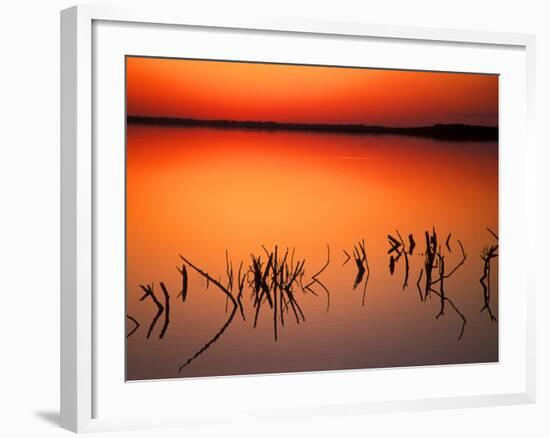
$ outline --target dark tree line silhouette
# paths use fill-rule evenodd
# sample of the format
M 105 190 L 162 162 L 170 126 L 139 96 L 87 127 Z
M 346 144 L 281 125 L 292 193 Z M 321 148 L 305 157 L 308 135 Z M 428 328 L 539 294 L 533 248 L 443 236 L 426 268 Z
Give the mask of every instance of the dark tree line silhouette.
M 498 141 L 498 127 L 481 126 L 460 124 L 437 124 L 429 126 L 411 127 L 394 127 L 374 125 L 354 124 L 306 123 L 291 123 L 267 121 L 244 121 L 219 119 L 215 120 L 206 120 L 186 118 L 162 117 L 153 117 L 130 115 L 127 118 L 128 123 L 135 124 L 170 126 L 201 126 L 223 129 L 283 130 L 339 133 L 361 135 L 367 134 L 372 135 L 401 135 L 432 138 L 440 140 L 457 141 Z

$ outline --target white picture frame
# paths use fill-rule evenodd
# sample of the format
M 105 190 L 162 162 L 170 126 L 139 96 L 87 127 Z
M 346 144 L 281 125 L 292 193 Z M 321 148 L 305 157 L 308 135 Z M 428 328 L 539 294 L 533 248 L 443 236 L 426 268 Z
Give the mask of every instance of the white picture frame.
M 387 26 L 359 23 L 321 22 L 295 19 L 249 18 L 228 21 L 223 17 L 194 15 L 192 11 L 137 10 L 88 6 L 77 6 L 61 12 L 61 426 L 75 432 L 209 423 L 238 418 L 271 418 L 276 415 L 300 416 L 358 414 L 371 412 L 530 403 L 535 401 L 535 274 L 532 267 L 518 261 L 513 280 L 516 301 L 508 315 L 517 319 L 519 328 L 512 332 L 518 356 L 508 370 L 480 391 L 460 390 L 436 392 L 420 396 L 414 391 L 394 390 L 385 397 L 379 394 L 370 398 L 354 394 L 349 390 L 367 379 L 384 379 L 384 374 L 391 373 L 391 379 L 406 384 L 413 372 L 420 382 L 429 372 L 447 380 L 451 371 L 435 367 L 416 370 L 378 370 L 374 373 L 341 372 L 300 375 L 187 380 L 189 391 L 238 391 L 243 393 L 241 407 L 234 412 L 225 412 L 221 407 L 211 406 L 207 412 L 197 401 L 196 411 L 172 409 L 169 413 L 163 405 L 143 416 L 129 408 L 119 412 L 105 408 L 106 415 L 101 414 L 110 382 L 118 376 L 103 373 L 106 353 L 121 354 L 120 344 L 106 345 L 104 333 L 118 326 L 110 327 L 109 317 L 99 320 L 98 288 L 104 283 L 100 268 L 103 258 L 98 244 L 103 228 L 98 232 L 98 206 L 102 201 L 98 182 L 111 171 L 104 168 L 105 161 L 96 152 L 108 134 L 119 140 L 121 132 L 97 127 L 101 122 L 106 104 L 98 91 L 102 86 L 100 77 L 112 71 L 102 56 L 106 37 L 113 38 L 110 56 L 118 56 L 126 51 L 125 40 L 116 32 L 133 32 L 134 50 L 139 50 L 139 26 L 148 26 L 152 34 L 181 29 L 209 34 L 234 29 L 253 46 L 254 39 L 266 32 L 275 39 L 282 37 L 349 37 L 349 41 L 381 41 L 408 46 L 447 45 L 474 49 L 478 47 L 514 54 L 502 61 L 509 66 L 516 90 L 507 97 L 517 103 L 512 127 L 512 115 L 505 112 L 501 119 L 501 130 L 505 141 L 513 139 L 516 146 L 505 156 L 500 178 L 513 171 L 518 188 L 514 189 L 506 183 L 501 186 L 501 199 L 505 203 L 500 218 L 515 218 L 504 224 L 501 236 L 502 246 L 526 251 L 533 250 L 535 227 L 535 144 L 533 131 L 535 38 L 531 35 Z M 113 404 L 124 404 L 118 395 L 128 401 L 142 393 L 144 398 L 161 393 L 173 397 L 175 381 L 157 382 L 151 381 L 139 387 L 131 383 L 125 396 L 115 388 L 108 395 Z M 300 385 L 305 389 L 326 385 L 326 392 L 335 398 L 301 399 L 297 405 L 287 404 L 275 388 L 285 386 L 285 380 Z M 275 412 L 247 405 L 246 396 L 261 387 L 275 394 Z M 461 59 L 442 60 L 432 62 L 448 63 L 442 69 L 460 69 Z M 474 366 L 456 366 L 473 379 L 481 371 Z M 491 67 L 490 60 L 478 60 L 485 70 L 500 74 L 499 67 Z M 501 317 L 504 341 L 510 320 Z M 521 229 L 526 241 L 518 241 L 512 236 Z M 96 31 L 94 26 L 106 24 L 104 30 Z M 511 257 L 500 266 L 517 262 Z M 150 44 L 163 44 L 160 36 Z M 505 370 L 508 363 L 504 360 L 500 364 Z M 120 30 L 116 26 L 134 28 Z M 112 87 L 120 84 L 120 76 Z

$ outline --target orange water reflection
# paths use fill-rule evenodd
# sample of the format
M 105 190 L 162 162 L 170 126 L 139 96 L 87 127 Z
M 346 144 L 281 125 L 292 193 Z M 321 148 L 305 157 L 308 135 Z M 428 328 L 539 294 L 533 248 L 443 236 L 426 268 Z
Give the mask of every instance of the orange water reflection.
M 483 304 L 483 292 L 479 282 L 483 266 L 479 254 L 484 246 L 495 242 L 485 227 L 498 231 L 498 156 L 496 143 L 456 143 L 401 136 L 370 136 L 197 128 L 127 126 L 127 311 L 143 325 L 127 342 L 127 379 L 239 374 L 496 361 L 498 357 L 498 325 L 479 312 Z M 236 263 L 248 259 L 251 252 L 260 253 L 262 245 L 296 248 L 296 257 L 306 259 L 306 274 L 312 275 L 326 260 L 326 244 L 331 247 L 331 263 L 321 278 L 331 293 L 331 308 L 327 314 L 324 295 L 299 297 L 308 321 L 298 327 L 290 317 L 274 343 L 272 325 L 264 313 L 256 329 L 238 317 L 216 344 L 179 374 L 178 367 L 212 337 L 226 319 L 224 295 L 211 286 L 207 291 L 204 280 L 190 271 L 189 296 L 185 304 L 175 299 L 182 281 L 176 269 L 180 253 L 215 276 L 225 277 L 225 249 Z M 451 310 L 437 321 L 438 301 L 420 303 L 415 284 L 423 259 L 418 255 L 411 257 L 411 287 L 402 291 L 403 263 L 399 264 L 393 277 L 388 273 L 387 234 L 399 229 L 404 236 L 413 233 L 422 249 L 423 233 L 435 225 L 441 237 L 452 233 L 451 252 L 447 257 L 449 263 L 460 259 L 455 237 L 462 241 L 468 255 L 465 265 L 446 282 L 447 293 L 469 319 L 463 340 L 457 342 L 460 320 Z M 165 339 L 145 338 L 147 327 L 156 310 L 149 300 L 141 302 L 139 284 L 155 282 L 160 297 L 159 281 L 165 282 L 173 298 L 171 322 Z M 365 238 L 372 272 L 368 288 L 366 307 L 361 307 L 361 290 L 352 290 L 355 274 L 353 261 L 342 267 L 345 255 L 360 238 Z M 497 267 L 493 268 L 492 308 L 498 309 Z M 245 300 L 245 308 L 251 314 L 251 305 Z

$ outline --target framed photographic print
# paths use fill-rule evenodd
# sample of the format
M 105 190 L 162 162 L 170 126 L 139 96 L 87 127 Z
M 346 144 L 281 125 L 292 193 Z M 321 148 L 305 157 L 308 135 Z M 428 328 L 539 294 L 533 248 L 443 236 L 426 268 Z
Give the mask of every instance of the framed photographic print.
M 264 20 L 225 22 L 209 17 L 77 6 L 62 12 L 62 426 L 75 431 L 194 424 L 253 416 L 329 414 L 529 402 L 534 400 L 534 273 L 523 255 L 532 250 L 534 231 L 534 146 L 531 136 L 534 40 L 532 36 L 349 24 Z

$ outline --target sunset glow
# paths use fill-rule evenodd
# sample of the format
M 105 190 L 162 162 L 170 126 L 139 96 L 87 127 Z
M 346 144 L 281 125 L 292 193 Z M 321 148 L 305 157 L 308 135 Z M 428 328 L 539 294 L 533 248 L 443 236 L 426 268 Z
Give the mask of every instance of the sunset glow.
M 498 76 L 490 75 L 425 72 L 291 65 L 127 57 L 127 115 L 208 119 L 254 120 L 284 122 L 319 123 L 356 123 L 391 126 L 414 126 L 450 123 L 496 126 L 498 122 Z

